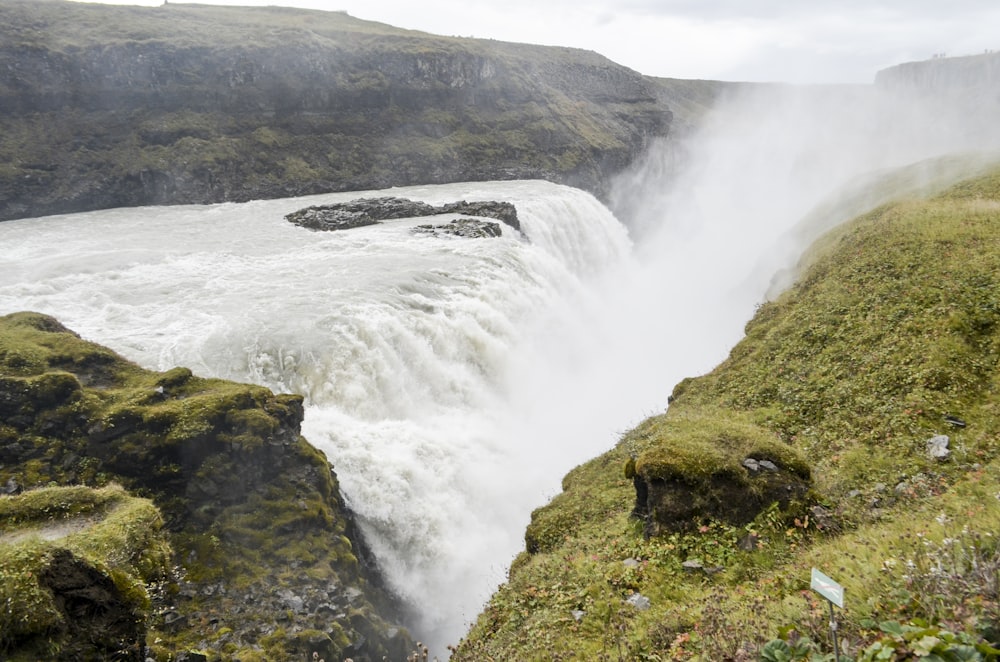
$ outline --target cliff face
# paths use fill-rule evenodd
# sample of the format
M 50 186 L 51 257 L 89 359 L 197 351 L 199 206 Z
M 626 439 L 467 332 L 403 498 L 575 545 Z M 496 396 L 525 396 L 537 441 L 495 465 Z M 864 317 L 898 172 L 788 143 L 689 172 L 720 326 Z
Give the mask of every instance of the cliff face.
M 967 97 L 978 97 L 981 102 L 1000 103 L 1000 54 L 991 52 L 979 55 L 960 57 L 938 57 L 928 60 L 901 64 L 878 72 L 875 81 L 877 87 L 890 90 L 921 92 L 928 94 L 963 94 Z
M 477 179 L 544 178 L 604 194 L 609 176 L 625 167 L 651 139 L 667 134 L 671 116 L 657 97 L 651 81 L 592 52 L 434 36 L 354 19 L 342 13 L 268 8 L 231 8 L 185 5 L 144 8 L 90 5 L 53 0 L 3 0 L 0 9 L 0 219 L 128 205 L 211 202 Z
M 163 583 L 141 610 L 153 659 L 176 659 L 177 653 L 196 648 L 247 659 L 306 659 L 315 651 L 327 660 L 349 657 L 359 660 L 403 659 L 413 643 L 405 629 L 392 625 L 398 607 L 381 585 L 339 491 L 337 479 L 324 455 L 301 438 L 302 397 L 274 394 L 262 387 L 201 379 L 182 367 L 163 373 L 145 371 L 104 348 L 86 342 L 49 317 L 29 312 L 0 317 L 0 482 L 4 494 L 50 485 L 105 486 L 110 480 L 153 500 L 162 515 L 179 572 Z M 0 608 L 0 625 L 17 621 L 19 630 L 0 633 L 0 654 L 28 660 L 39 640 L 46 641 L 50 627 L 45 620 L 26 626 L 7 600 Z M 22 601 L 38 589 L 28 580 L 8 597 Z M 143 529 L 140 520 L 124 518 L 124 526 Z M 81 641 L 95 633 L 82 630 Z

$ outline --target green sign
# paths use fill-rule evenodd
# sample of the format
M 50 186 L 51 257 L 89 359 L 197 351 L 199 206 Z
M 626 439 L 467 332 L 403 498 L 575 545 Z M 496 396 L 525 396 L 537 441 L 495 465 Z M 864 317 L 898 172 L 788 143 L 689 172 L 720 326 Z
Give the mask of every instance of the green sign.
M 813 567 L 811 578 L 811 588 L 835 605 L 843 609 L 844 588 L 832 579 Z

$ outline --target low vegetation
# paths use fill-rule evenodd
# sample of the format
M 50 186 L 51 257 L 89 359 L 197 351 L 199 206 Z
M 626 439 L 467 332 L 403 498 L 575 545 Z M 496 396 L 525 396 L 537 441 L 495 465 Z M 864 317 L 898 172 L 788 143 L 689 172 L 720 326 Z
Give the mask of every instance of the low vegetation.
M 760 307 L 728 359 L 711 373 L 676 385 L 669 409 L 626 434 L 615 448 L 569 473 L 560 495 L 534 513 L 523 552 L 455 655 L 455 660 L 833 660 L 827 603 L 810 589 L 810 569 L 819 568 L 846 587 L 845 610 L 838 610 L 840 651 L 851 660 L 994 660 L 1000 652 L 1000 548 L 996 537 L 1000 510 L 1000 171 L 993 171 L 924 198 L 913 197 L 885 204 L 826 234 L 803 259 L 796 285 Z M 767 458 L 809 483 L 798 499 L 750 508 L 752 471 L 742 460 Z M 690 510 L 686 525 L 650 527 L 650 514 L 635 506 L 644 480 L 684 480 L 689 492 L 663 495 L 664 503 Z M 733 514 L 709 506 L 714 489 L 737 490 Z M 949 453 L 931 456 L 927 441 L 947 435 Z

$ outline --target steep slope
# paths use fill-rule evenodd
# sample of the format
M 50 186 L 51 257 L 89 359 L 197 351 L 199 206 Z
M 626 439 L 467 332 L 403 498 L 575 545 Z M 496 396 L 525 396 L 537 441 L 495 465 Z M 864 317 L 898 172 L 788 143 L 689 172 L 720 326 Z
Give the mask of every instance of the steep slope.
M 413 645 L 406 631 L 393 624 L 398 606 L 382 587 L 339 492 L 337 478 L 326 458 L 299 435 L 303 412 L 300 396 L 276 395 L 261 387 L 198 378 L 182 367 L 161 374 L 144 370 L 104 348 L 83 340 L 49 317 L 32 312 L 0 316 L 0 480 L 5 495 L 48 485 L 104 486 L 114 480 L 131 492 L 151 499 L 159 510 L 119 522 L 139 541 L 119 546 L 129 559 L 153 555 L 145 577 L 123 562 L 132 586 L 144 579 L 164 581 L 158 592 L 140 585 L 130 592 L 149 597 L 128 600 L 151 632 L 147 637 L 153 659 L 166 660 L 190 650 L 205 650 L 245 660 L 307 658 L 313 651 L 330 660 L 350 656 L 357 660 L 401 659 Z M 43 646 L 61 646 L 51 609 L 25 610 L 39 589 L 32 579 L 49 550 L 9 553 L 11 540 L 0 537 L 5 573 L 12 554 L 17 585 L 0 610 L 0 647 L 4 659 L 35 660 Z M 178 572 L 164 576 L 162 543 L 141 541 L 143 535 L 153 536 L 161 513 Z M 46 514 L 75 509 L 79 497 L 64 497 L 59 508 L 43 508 Z M 132 647 L 126 659 L 146 660 L 143 649 Z M 11 496 L 0 496 L 0 510 L 12 511 Z M 82 641 L 101 634 L 86 629 L 75 636 Z
M 533 515 L 523 552 L 453 659 L 666 659 L 751 660 L 765 642 L 783 633 L 804 656 L 819 643 L 830 649 L 824 605 L 809 590 L 810 567 L 822 568 L 847 587 L 847 609 L 840 614 L 842 642 L 851 656 L 863 657 L 863 648 L 907 654 L 907 632 L 878 621 L 922 619 L 948 630 L 926 630 L 934 645 L 957 641 L 998 643 L 1000 628 L 1000 552 L 993 534 L 1000 520 L 1000 275 L 1000 171 L 996 170 L 928 198 L 908 198 L 884 205 L 826 234 L 803 260 L 798 283 L 775 300 L 762 305 L 727 360 L 707 376 L 682 381 L 674 390 L 669 409 L 627 433 L 611 451 L 572 471 L 563 481 L 563 492 Z M 776 480 L 783 471 L 796 481 L 788 492 L 769 493 L 754 482 Z
M 155 8 L 95 5 L 57 0 L 1 0 L 0 13 L 0 219 L 140 204 L 197 203 L 485 179 L 542 178 L 575 185 L 603 196 L 609 177 L 629 163 L 653 138 L 667 134 L 671 118 L 649 80 L 594 53 L 580 50 L 435 36 L 354 19 L 344 13 L 277 8 L 231 8 L 167 3 Z

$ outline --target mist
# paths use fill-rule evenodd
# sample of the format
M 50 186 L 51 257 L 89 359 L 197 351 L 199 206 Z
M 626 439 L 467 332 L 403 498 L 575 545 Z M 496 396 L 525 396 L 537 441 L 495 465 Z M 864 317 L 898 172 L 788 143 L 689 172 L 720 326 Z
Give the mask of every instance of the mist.
M 960 108 L 933 99 L 916 106 L 912 97 L 865 86 L 811 87 L 735 85 L 694 133 L 656 144 L 638 165 L 616 181 L 612 205 L 627 226 L 632 240 L 631 252 L 622 259 L 601 260 L 605 267 L 587 272 L 588 259 L 573 261 L 581 279 L 537 313 L 503 363 L 497 454 L 489 467 L 467 467 L 473 481 L 474 516 L 502 522 L 510 537 L 479 548 L 472 536 L 451 542 L 455 563 L 473 569 L 481 561 L 479 587 L 502 582 L 509 559 L 524 546 L 521 537 L 531 510 L 558 494 L 562 478 L 571 468 L 607 450 L 645 417 L 665 411 L 672 387 L 680 380 L 712 370 L 739 340 L 757 305 L 779 292 L 802 252 L 822 232 L 896 195 L 933 190 L 982 166 L 984 158 L 963 155 L 946 166 L 926 167 L 900 185 L 870 189 L 897 169 L 945 155 L 984 147 L 983 132 L 970 131 Z M 468 593 L 478 582 L 462 580 L 447 588 L 448 567 L 443 569 L 435 595 L 463 612 L 423 613 L 421 624 L 435 642 L 452 640 L 476 616 L 477 597 Z M 557 236 L 552 245 L 568 243 Z
M 638 164 L 615 181 L 610 206 L 629 229 L 636 245 L 638 291 L 665 282 L 702 292 L 695 299 L 705 303 L 729 301 L 739 309 L 729 320 L 748 319 L 753 305 L 778 294 L 802 252 L 825 230 L 898 196 L 933 192 L 994 162 L 1000 146 L 1000 126 L 995 122 L 1000 102 L 983 98 L 982 87 L 962 81 L 929 89 L 905 85 L 836 86 L 732 85 L 693 133 L 659 141 Z M 898 174 L 909 167 L 906 178 Z

